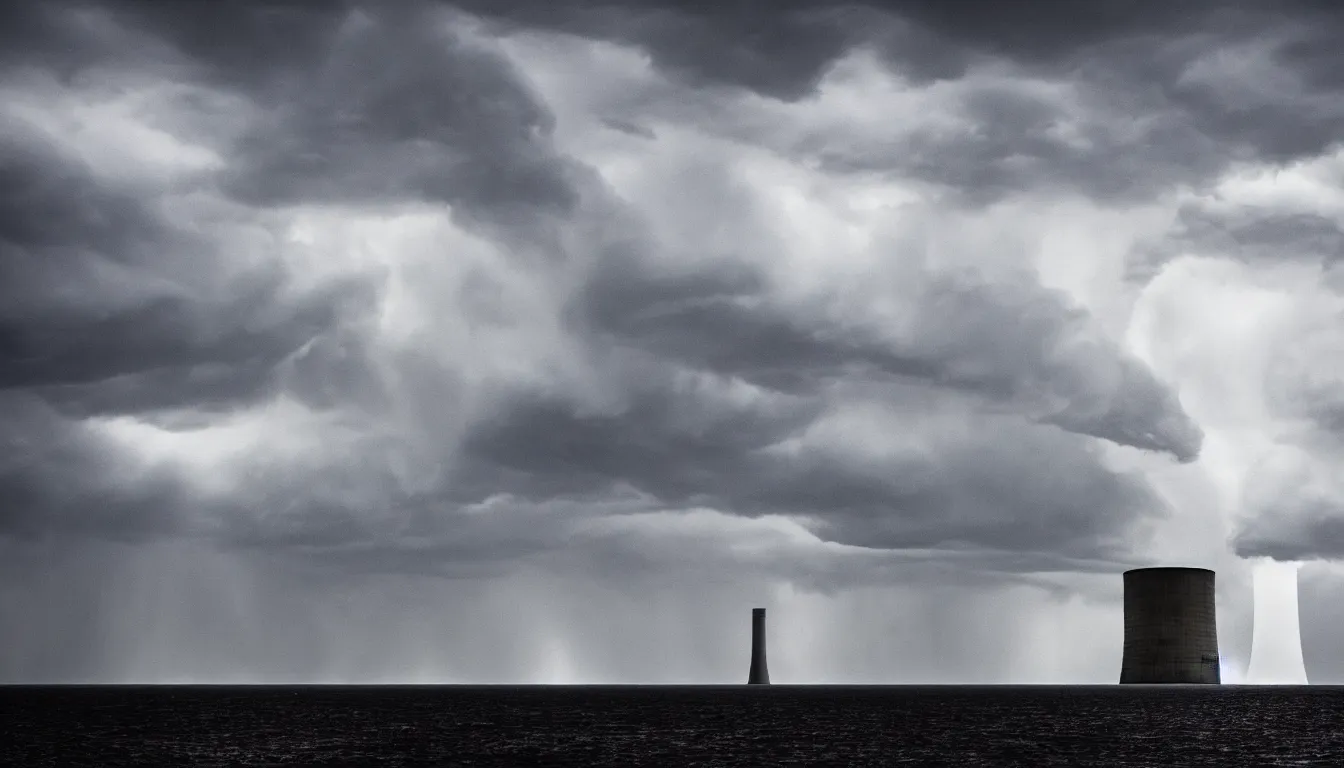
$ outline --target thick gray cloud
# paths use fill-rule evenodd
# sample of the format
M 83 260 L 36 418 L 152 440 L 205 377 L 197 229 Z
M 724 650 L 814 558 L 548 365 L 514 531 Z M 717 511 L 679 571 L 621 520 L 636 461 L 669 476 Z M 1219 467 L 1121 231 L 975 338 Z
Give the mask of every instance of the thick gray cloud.
M 1238 534 L 1234 542 L 1238 554 L 1247 557 L 1263 556 L 1283 561 L 1300 561 L 1316 559 L 1335 559 L 1344 551 L 1344 505 L 1332 497 L 1314 500 L 1298 498 L 1299 494 L 1286 493 L 1275 505 L 1262 508 Z
M 540 2 L 489 3 L 470 0 L 455 5 L 503 24 L 504 28 L 541 27 L 574 34 L 636 43 L 649 51 L 662 66 L 696 84 L 723 84 L 742 85 L 777 97 L 793 99 L 805 95 L 816 83 L 827 66 L 853 43 L 853 33 L 846 28 L 844 12 L 807 2 L 782 8 L 755 3 L 728 3 L 685 8 L 657 2 L 573 4 L 551 4 Z
M 143 470 L 119 455 L 113 443 L 62 417 L 39 399 L 25 393 L 0 393 L 0 413 L 4 414 L 3 454 L 0 458 L 0 492 L 5 500 L 0 522 L 7 535 L 27 538 L 57 531 L 64 535 L 89 536 L 119 540 L 160 536 L 180 531 L 179 509 L 191 500 L 179 480 L 168 473 Z
M 1240 206 L 1232 211 L 1210 212 L 1193 206 L 1184 210 L 1177 222 L 1176 230 L 1164 242 L 1165 247 L 1173 250 L 1183 248 L 1215 252 L 1225 257 L 1267 262 L 1293 260 L 1318 263 L 1327 267 L 1339 260 L 1344 253 L 1344 232 L 1335 218 L 1315 213 L 1266 210 L 1262 207 Z
M 533 26 L 636 44 L 648 50 L 659 65 L 694 82 L 744 86 L 778 98 L 795 99 L 806 96 L 831 64 L 855 44 L 878 41 L 895 64 L 919 79 L 961 77 L 974 59 L 984 54 L 1003 55 L 1037 65 L 1068 66 L 1107 42 L 1151 35 L 1176 36 L 1203 30 L 1219 5 L 1197 1 L 1176 7 L 1158 2 L 1034 2 L 1010 7 L 988 1 L 880 0 L 847 3 L 801 2 L 777 4 L 749 0 L 680 6 L 655 0 L 627 3 L 558 4 L 532 0 L 493 3 L 485 0 L 466 0 L 454 4 L 511 26 Z
M 1046 98 L 1033 89 L 968 87 L 954 99 L 968 127 L 897 128 L 873 136 L 839 128 L 791 140 L 775 137 L 792 154 L 850 173 L 886 172 L 932 181 L 960 200 L 983 205 L 1028 189 L 1068 190 L 1096 197 L 1139 201 L 1182 186 L 1207 182 L 1232 160 L 1286 161 L 1319 153 L 1333 143 L 1343 122 L 1334 41 L 1344 21 L 1332 6 L 1311 2 L 1275 3 L 1038 2 L 1007 5 L 980 0 L 762 4 L 748 1 L 695 5 L 655 2 L 567 5 L 533 0 L 468 0 L 455 4 L 498 24 L 502 31 L 545 29 L 640 46 L 661 70 L 692 85 L 739 87 L 788 102 L 808 99 L 839 60 L 857 50 L 871 50 L 912 83 L 953 82 L 995 66 L 1015 68 L 1018 77 L 1042 77 L 1070 83 L 1068 94 Z M 771 134 L 767 122 L 740 129 L 759 138 Z M 743 120 L 724 104 L 720 120 L 730 126 Z
M 541 497 L 594 492 L 621 481 L 672 505 L 712 501 L 730 513 L 854 508 L 871 519 L 904 504 L 918 518 L 937 521 L 939 508 L 969 504 L 943 499 L 921 510 L 917 494 L 877 469 L 847 468 L 845 457 L 759 459 L 752 454 L 803 430 L 831 405 L 824 389 L 846 381 L 911 379 L 968 393 L 1070 430 L 1192 459 L 1199 435 L 1164 387 L 1102 340 L 1088 340 L 1086 315 L 1030 282 L 1005 287 L 928 278 L 915 296 L 915 338 L 883 339 L 877 329 L 849 326 L 779 303 L 751 269 L 689 273 L 678 279 L 643 273 L 636 255 L 603 256 L 570 304 L 571 329 L 651 361 L 640 371 L 598 370 L 628 389 L 628 406 L 598 421 L 574 417 L 560 401 L 524 393 L 463 443 L 464 476 L 495 478 L 497 486 L 469 483 L 477 500 L 512 490 L 506 470 L 526 470 L 517 483 L 542 484 Z M 245 9 L 213 19 L 184 21 L 153 5 L 104 21 L 160 33 L 207 82 L 242 90 L 259 116 L 226 145 L 227 162 L 211 179 L 232 203 L 263 206 L 441 202 L 485 225 L 533 226 L 539 214 L 564 214 L 586 188 L 588 215 L 621 217 L 620 203 L 566 170 L 573 165 L 548 146 L 551 117 L 499 55 L 455 36 L 435 13 Z M 65 165 L 65 186 L 46 190 L 17 178 L 15 188 L 40 191 L 12 199 L 14 257 L 6 261 L 29 304 L 48 300 L 11 321 L 8 381 L 75 416 L 216 407 L 283 392 L 328 409 L 364 403 L 368 419 L 390 404 L 366 399 L 379 353 L 359 341 L 358 325 L 378 301 L 377 279 L 342 290 L 311 292 L 300 305 L 281 295 L 285 275 L 276 261 L 211 295 L 130 296 L 114 318 L 93 302 L 58 306 L 54 278 L 23 270 L 49 252 L 71 252 L 161 276 L 169 253 L 189 251 L 208 265 L 229 263 L 229 243 L 201 236 L 154 212 L 145 195 L 79 174 L 73 161 L 33 150 L 25 157 L 31 177 Z M 276 506 L 293 511 L 268 524 L 240 512 L 227 513 L 224 529 L 240 541 L 300 542 L 308 530 L 316 542 L 334 544 L 369 535 L 370 525 L 329 489 L 295 505 L 295 483 L 278 478 L 280 497 L 256 483 L 237 507 Z M 734 415 L 716 431 L 681 436 L 679 422 L 714 405 L 703 392 L 676 392 L 677 367 L 763 387 L 783 404 L 754 414 Z M 416 508 L 389 476 L 355 472 L 374 491 L 349 496 L 392 509 Z M 562 487 L 547 487 L 543 466 L 578 462 Z M 305 32 L 293 46 L 277 46 L 270 34 L 290 25 Z M 388 71 L 385 54 L 421 45 L 422 53 Z M 201 33 L 210 29 L 243 28 L 227 47 Z M 87 277 L 98 263 L 78 262 L 57 276 Z M 1097 364 L 1118 366 L 1112 382 L 1093 380 Z M 958 486 L 955 470 L 931 492 L 935 498 Z M 640 435 L 651 454 L 631 450 L 629 435 Z M 1013 519 L 1012 509 L 968 513 Z M 1118 504 L 1136 512 L 1141 505 L 1121 493 Z M 927 544 L 940 534 L 924 532 L 912 543 Z M 1087 519 L 1086 504 L 1063 503 Z M 585 473 L 604 478 L 597 486 L 584 484 Z
M 509 664 L 560 670 L 559 650 L 502 647 L 516 622 L 484 607 L 501 596 L 584 614 L 586 601 L 547 580 L 602 594 L 623 584 L 719 586 L 742 600 L 782 583 L 842 601 L 875 585 L 913 590 L 908 600 L 953 635 L 970 630 L 917 597 L 948 589 L 975 606 L 1004 590 L 1067 603 L 1087 580 L 1144 560 L 1154 527 L 1181 513 L 1140 468 L 1197 465 L 1204 435 L 1174 386 L 1131 349 L 1117 322 L 1010 253 L 970 253 L 939 261 L 934 242 L 878 230 L 815 255 L 790 238 L 747 167 L 696 156 L 695 139 L 732 141 L 824 179 L 909 181 L 929 199 L 891 212 L 891 229 L 951 227 L 949 211 L 979 213 L 1002 201 L 1086 197 L 1114 205 L 1207 181 L 1234 156 L 1279 159 L 1320 150 L 1331 113 L 1303 113 L 1293 135 L 1270 135 L 1268 120 L 1223 125 L 1234 108 L 1221 73 L 1203 86 L 1178 79 L 1209 51 L 1251 42 L 1260 6 L 1049 4 L 1014 12 L 1002 4 L 722 5 L 488 3 L 350 4 L 290 2 L 185 8 L 163 3 L 111 3 L 11 11 L 23 38 L 5 52 L 6 127 L 0 149 L 0 545 L 13 549 L 0 600 L 56 631 L 114 627 L 109 645 L 44 649 L 34 628 L 0 627 L 22 652 L 0 669 L 6 679 L 150 678 L 125 616 L 148 614 L 136 558 L 182 574 L 187 551 L 219 568 L 220 588 L 193 581 L 170 593 L 154 647 L 170 669 L 189 668 L 192 601 L 235 602 L 250 619 L 227 646 L 202 645 L 203 676 L 241 674 L 249 652 L 263 675 L 371 680 L 387 669 L 332 640 L 317 661 L 294 661 L 347 610 L 391 627 L 399 584 L 407 613 L 451 610 L 492 624 L 481 640 L 453 635 L 484 666 L 454 679 L 509 679 Z M 594 122 L 666 163 L 669 194 L 652 205 L 606 144 L 558 117 L 568 105 L 494 37 L 529 30 L 637 46 L 651 55 L 661 91 L 617 94 Z M 837 65 L 867 51 L 913 88 L 928 88 L 965 129 L 851 130 L 802 114 Z M 72 611 L 105 601 L 119 611 L 77 619 L 39 605 L 56 562 L 69 571 L 49 584 L 116 582 L 125 593 L 81 595 Z M 1329 91 L 1315 48 L 1286 59 L 1312 94 Z M 301 605 L 316 594 L 324 615 L 274 632 L 276 655 L 261 627 Z M 638 659 L 615 653 L 599 679 L 637 677 Z M 594 630 L 565 617 L 554 634 L 592 641 Z M 274 600 L 255 596 L 261 573 L 284 587 Z M 1268 223 L 1254 231 L 1267 246 L 1284 235 Z M 1008 87 L 1017 75 L 1064 88 Z M 1136 127 L 1115 122 L 1131 109 L 1150 115 Z M 149 127 L 135 144 L 118 119 Z M 326 580 L 367 601 L 351 608 Z M 428 619 L 408 637 L 449 631 Z M 134 98 L 133 119 L 105 105 Z M 848 278 L 838 264 L 869 264 Z M 606 614 L 591 627 L 624 626 Z
M 1344 554 L 1344 487 L 1336 480 L 1334 468 L 1344 456 L 1344 380 L 1339 369 L 1339 352 L 1344 339 L 1340 332 L 1341 313 L 1334 311 L 1317 320 L 1321 324 L 1300 330 L 1270 358 L 1265 385 L 1267 398 L 1276 416 L 1294 427 L 1284 430 L 1280 446 L 1246 475 L 1246 519 L 1233 540 L 1237 552 L 1246 556 L 1266 556 L 1287 561 L 1337 558 Z
M 618 340 L 663 357 L 786 392 L 813 392 L 839 379 L 887 381 L 915 380 L 975 393 L 996 401 L 1016 401 L 1028 410 L 1045 407 L 1039 418 L 1073 431 L 1140 448 L 1165 451 L 1184 461 L 1192 460 L 1199 451 L 1200 431 L 1182 412 L 1172 393 L 1137 362 L 1124 356 L 1111 341 L 1098 335 L 1087 314 L 1058 292 L 1049 291 L 1027 279 L 989 282 L 973 274 L 904 275 L 890 290 L 908 301 L 915 321 L 905 334 L 873 326 L 847 326 L 843 321 L 812 315 L 818 308 L 773 306 L 763 287 L 746 273 L 651 276 L 643 279 L 630 273 L 631 262 L 607 264 L 585 297 L 595 325 Z

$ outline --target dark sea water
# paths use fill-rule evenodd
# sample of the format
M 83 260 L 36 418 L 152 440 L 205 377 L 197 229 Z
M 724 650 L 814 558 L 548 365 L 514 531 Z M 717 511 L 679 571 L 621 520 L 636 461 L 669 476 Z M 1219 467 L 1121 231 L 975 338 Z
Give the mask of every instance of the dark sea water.
M 0 764 L 36 766 L 119 765 L 297 765 L 622 766 L 920 765 L 983 766 L 1344 766 L 1344 687 L 872 687 L 778 685 L 769 687 L 470 687 L 0 687 Z

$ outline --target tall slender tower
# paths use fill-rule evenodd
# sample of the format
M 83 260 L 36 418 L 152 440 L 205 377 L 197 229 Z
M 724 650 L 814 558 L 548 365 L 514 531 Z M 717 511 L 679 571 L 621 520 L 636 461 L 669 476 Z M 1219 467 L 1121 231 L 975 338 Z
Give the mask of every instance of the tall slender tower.
M 1252 646 L 1246 680 L 1248 684 L 1262 685 L 1270 684 L 1304 685 L 1308 683 L 1301 644 L 1298 602 L 1298 563 L 1276 561 L 1268 559 L 1253 566 L 1253 583 L 1254 605 Z
M 767 666 L 766 645 L 765 614 L 765 608 L 753 608 L 752 613 L 752 632 L 751 659 L 748 684 L 769 684 L 769 675 Z
M 1124 644 L 1120 684 L 1183 683 L 1220 684 L 1221 675 L 1216 626 L 1215 593 L 1215 573 L 1209 569 L 1162 567 L 1130 570 L 1124 573 Z

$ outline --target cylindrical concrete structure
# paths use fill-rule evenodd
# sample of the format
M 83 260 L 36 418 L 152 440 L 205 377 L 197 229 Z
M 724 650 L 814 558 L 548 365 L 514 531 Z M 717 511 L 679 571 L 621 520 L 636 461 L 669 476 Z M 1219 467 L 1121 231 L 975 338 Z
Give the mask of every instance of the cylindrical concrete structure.
M 1252 685 L 1278 684 L 1295 685 L 1308 685 L 1301 643 L 1300 632 L 1298 588 L 1298 563 L 1264 559 L 1253 567 L 1253 626 L 1251 652 L 1245 682 Z
M 1201 568 L 1159 567 L 1130 570 L 1124 573 L 1124 641 L 1120 684 L 1219 684 L 1221 680 L 1216 625 L 1215 592 L 1215 573 Z
M 754 608 L 752 612 L 752 633 L 751 656 L 748 684 L 770 684 L 769 675 L 767 666 L 766 647 L 765 614 L 765 608 Z

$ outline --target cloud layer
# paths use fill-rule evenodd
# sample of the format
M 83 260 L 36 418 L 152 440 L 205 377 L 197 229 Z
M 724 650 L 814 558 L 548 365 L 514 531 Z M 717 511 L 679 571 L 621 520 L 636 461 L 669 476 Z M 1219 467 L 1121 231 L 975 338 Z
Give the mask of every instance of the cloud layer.
M 1341 491 L 1327 480 L 1343 413 L 1333 355 L 1339 289 L 1331 144 L 1340 121 L 1322 31 L 1339 23 L 1332 6 L 1303 2 L 1294 14 L 1263 5 L 1047 3 L 1038 19 L 991 4 L 907 3 L 716 5 L 490 2 L 394 4 L 230 3 L 199 10 L 152 2 L 12 9 L 0 98 L 0 486 L 5 547 L 97 552 L 78 578 L 103 578 L 141 556 L 181 569 L 172 547 L 217 552 L 221 570 L 311 569 L 336 580 L 447 579 L 486 594 L 551 577 L 593 587 L 647 578 L 786 584 L 845 603 L 869 589 L 963 589 L 970 603 L 998 590 L 1026 589 L 1046 604 L 1093 590 L 1089 578 L 1155 559 L 1173 526 L 1199 529 L 1209 557 L 1261 554 L 1290 558 L 1337 555 Z M 1217 271 L 1261 298 L 1264 315 L 1237 371 L 1199 357 L 1227 335 L 1197 301 Z M 5 677 L 119 675 L 89 647 L 3 670 Z M 1219 488 L 1217 525 L 1196 522 L 1176 501 L 1210 482 Z M 31 589 L 44 561 L 26 555 L 8 581 Z M 1250 407 L 1219 387 L 1242 381 Z

